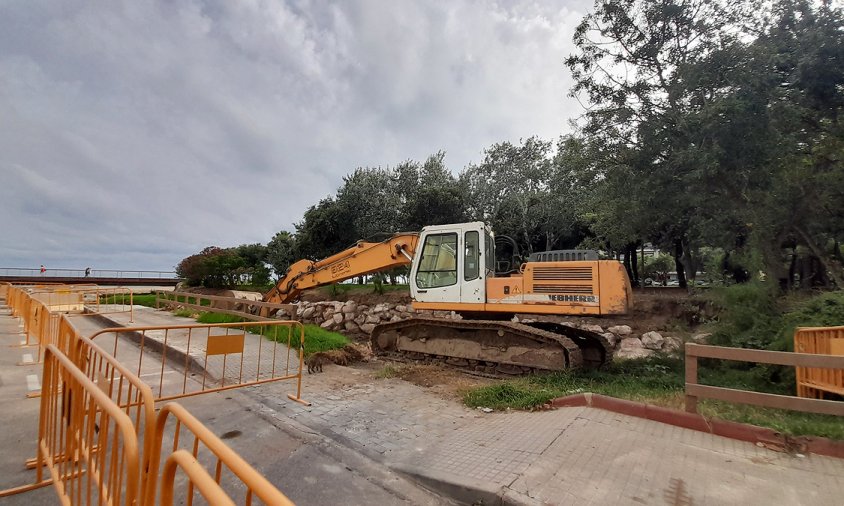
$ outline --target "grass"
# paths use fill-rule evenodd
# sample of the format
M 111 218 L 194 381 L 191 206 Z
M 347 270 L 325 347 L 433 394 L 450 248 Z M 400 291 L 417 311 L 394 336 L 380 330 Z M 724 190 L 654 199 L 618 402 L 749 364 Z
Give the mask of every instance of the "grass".
M 487 407 L 498 410 L 511 409 L 527 410 L 536 408 L 555 398 L 583 392 L 591 392 L 624 399 L 678 409 L 682 409 L 684 397 L 684 368 L 682 359 L 656 356 L 646 359 L 619 361 L 600 371 L 590 370 L 565 372 L 525 377 L 502 381 L 493 385 L 472 389 L 465 394 L 464 403 L 471 407 Z M 699 404 L 699 410 L 704 416 L 768 427 L 789 435 L 812 435 L 844 440 L 844 425 L 840 417 L 805 413 L 743 405 L 738 405 L 710 400 L 702 400 Z M 750 389 L 755 380 L 742 382 L 741 376 L 733 369 L 727 374 L 716 370 L 701 371 L 701 383 Z
M 155 307 L 156 294 L 132 294 L 132 303 L 135 305 L 139 305 L 149 307 Z M 100 304 L 129 304 L 129 294 L 115 294 L 117 295 L 100 296 Z
M 350 342 L 346 337 L 338 333 L 327 330 L 312 324 L 305 324 L 305 340 L 304 351 L 305 355 L 344 347 Z M 197 317 L 197 322 L 206 324 L 239 323 L 248 321 L 241 317 L 222 313 L 204 312 Z M 288 342 L 289 327 L 283 326 L 271 326 L 259 326 L 261 334 L 272 340 L 284 343 Z M 298 336 L 294 336 L 289 340 L 293 346 L 298 348 Z
M 387 379 L 392 378 L 398 376 L 399 372 L 396 368 L 391 365 L 387 365 L 383 367 L 383 368 L 376 372 L 374 376 L 378 379 Z
M 613 363 L 606 369 L 563 372 L 517 378 L 493 385 L 470 390 L 464 397 L 464 402 L 471 407 L 489 407 L 495 409 L 530 409 L 535 408 L 555 398 L 582 392 L 590 392 L 639 401 L 650 400 L 662 405 L 670 404 L 682 390 L 682 361 L 675 359 L 657 357 L 646 360 L 631 360 Z

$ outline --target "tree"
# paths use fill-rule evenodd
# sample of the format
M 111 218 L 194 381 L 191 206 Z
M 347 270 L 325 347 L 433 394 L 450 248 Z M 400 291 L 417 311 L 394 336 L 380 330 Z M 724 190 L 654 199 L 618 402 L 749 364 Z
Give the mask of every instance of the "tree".
M 584 130 L 594 144 L 602 148 L 608 171 L 619 171 L 618 176 L 602 175 L 603 180 L 624 181 L 629 196 L 616 204 L 610 215 L 618 219 L 625 204 L 651 218 L 628 224 L 631 238 L 637 241 L 646 238 L 674 253 L 681 285 L 685 286 L 684 266 L 690 267 L 696 243 L 703 242 L 695 234 L 700 228 L 701 208 L 716 211 L 704 195 L 687 191 L 710 166 L 711 158 L 700 155 L 698 131 L 688 120 L 704 106 L 711 90 L 686 80 L 685 69 L 736 40 L 750 3 L 743 2 L 727 4 L 710 0 L 665 0 L 658 2 L 639 0 L 598 0 L 594 14 L 587 15 L 576 30 L 574 41 L 580 52 L 565 60 L 576 82 L 571 94 L 585 94 L 589 103 Z M 618 196 L 620 188 L 607 193 Z
M 573 230 L 574 214 L 565 204 L 565 190 L 569 182 L 563 175 L 565 170 L 555 166 L 552 157 L 552 143 L 532 136 L 517 145 L 506 142 L 497 143 L 486 150 L 483 162 L 468 167 L 460 174 L 460 179 L 467 191 L 469 218 L 490 223 L 497 234 L 512 236 L 524 252 L 553 249 L 563 236 Z
M 351 175 L 344 177 L 344 183 L 337 192 L 336 203 L 340 212 L 344 215 L 352 234 L 358 239 L 366 239 L 371 240 L 391 235 L 398 229 L 400 220 L 400 199 L 396 189 L 396 184 L 389 170 L 378 168 L 358 168 Z
M 295 253 L 296 258 L 308 258 L 314 260 L 324 258 L 344 249 L 355 243 L 358 238 L 352 227 L 348 216 L 334 198 L 328 197 L 323 199 L 317 204 L 308 208 L 304 214 L 303 220 L 295 225 L 296 230 Z
M 245 263 L 234 248 L 224 249 L 214 246 L 204 248 L 199 254 L 192 255 L 182 260 L 176 268 L 177 275 L 186 279 L 189 286 L 203 286 L 211 288 L 234 288 L 240 279 L 240 269 L 244 267 Z
M 299 259 L 296 255 L 296 245 L 295 236 L 289 232 L 285 231 L 280 231 L 268 242 L 266 260 L 272 267 L 277 278 L 282 277 L 291 264 Z
M 467 195 L 464 187 L 445 166 L 444 161 L 445 153 L 441 151 L 431 156 L 421 165 L 416 162 L 408 161 L 395 168 L 393 172 L 401 207 L 400 229 L 410 231 L 420 230 L 423 226 L 463 222 L 466 218 Z

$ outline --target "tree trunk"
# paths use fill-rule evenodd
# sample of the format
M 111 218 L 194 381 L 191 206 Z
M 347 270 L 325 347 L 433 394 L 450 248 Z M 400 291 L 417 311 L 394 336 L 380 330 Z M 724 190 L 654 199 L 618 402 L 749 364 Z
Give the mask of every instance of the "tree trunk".
M 630 254 L 630 262 L 632 270 L 633 276 L 633 286 L 641 286 L 639 273 L 638 268 L 638 263 L 636 246 L 635 244 L 628 247 L 628 250 Z
M 675 269 L 676 269 L 679 286 L 683 288 L 687 288 L 688 286 L 686 278 L 685 269 L 682 260 L 683 252 L 683 248 L 682 244 L 680 240 L 676 240 L 675 243 L 674 257 L 675 263 Z
M 635 287 L 635 278 L 632 269 L 630 259 L 629 251 L 629 247 L 625 248 L 623 264 L 632 283 Z
M 827 254 L 816 244 L 813 238 L 800 227 L 794 226 L 793 228 L 803 240 L 813 255 L 817 257 L 823 266 L 828 272 L 833 281 L 838 288 L 844 287 L 844 271 L 841 262 Z
M 696 271 L 694 259 L 692 253 L 692 249 L 689 244 L 687 240 L 681 239 L 681 245 L 683 249 L 683 253 L 681 257 L 681 261 L 683 262 L 684 270 L 687 278 L 692 280 L 696 280 Z
M 641 262 L 641 273 L 643 285 L 644 285 L 644 279 L 646 276 L 645 255 L 644 243 L 642 243 L 641 248 L 640 254 Z

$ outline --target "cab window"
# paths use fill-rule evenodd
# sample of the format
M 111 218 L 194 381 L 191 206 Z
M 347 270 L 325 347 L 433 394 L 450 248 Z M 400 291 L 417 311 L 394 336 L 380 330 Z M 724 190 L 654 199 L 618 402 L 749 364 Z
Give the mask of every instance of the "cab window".
M 457 280 L 457 233 L 445 233 L 428 235 L 425 239 L 422 250 L 422 254 L 416 276 L 417 287 L 422 289 L 442 287 L 456 284 Z
M 479 277 L 480 269 L 480 254 L 479 233 L 476 231 L 469 231 L 465 233 L 465 248 L 464 271 L 464 279 L 467 281 L 474 280 Z

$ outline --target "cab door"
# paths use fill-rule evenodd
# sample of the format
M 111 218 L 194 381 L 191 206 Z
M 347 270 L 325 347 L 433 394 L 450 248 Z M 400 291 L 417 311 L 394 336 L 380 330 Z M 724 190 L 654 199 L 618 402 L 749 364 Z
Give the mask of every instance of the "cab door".
M 462 303 L 481 304 L 485 302 L 485 279 L 488 275 L 486 238 L 488 232 L 482 222 L 472 222 L 459 224 L 425 227 L 419 241 L 419 245 L 411 274 L 411 294 L 415 301 L 428 303 Z
M 462 252 L 463 252 L 460 302 L 481 304 L 485 302 L 485 286 L 486 265 L 485 237 L 483 224 L 477 223 L 472 223 L 463 228 L 462 235 Z
M 426 227 L 420 239 L 420 245 L 411 275 L 411 294 L 414 299 L 421 302 L 459 302 L 461 290 L 460 282 L 462 257 L 459 253 L 462 246 L 462 231 L 458 226 L 450 227 Z

